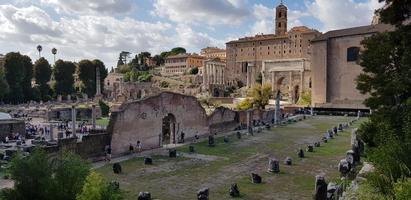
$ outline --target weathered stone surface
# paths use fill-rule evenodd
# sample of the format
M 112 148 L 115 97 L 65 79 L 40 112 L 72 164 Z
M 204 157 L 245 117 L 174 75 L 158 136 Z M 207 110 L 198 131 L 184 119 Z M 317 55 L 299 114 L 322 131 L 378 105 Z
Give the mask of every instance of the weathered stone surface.
M 288 165 L 292 165 L 292 158 L 290 157 L 286 157 L 286 159 L 284 161 L 285 164 Z
M 322 141 L 325 143 L 329 142 L 328 141 L 327 137 L 323 136 L 325 137 L 322 137 Z
M 122 168 L 120 164 L 121 163 L 114 163 L 112 169 L 113 167 L 113 171 L 115 174 L 119 174 L 122 173 Z
M 269 166 L 268 170 L 269 172 L 278 173 L 280 172 L 280 168 L 279 161 L 275 158 L 270 158 L 269 161 Z
M 149 165 L 150 165 L 154 162 L 153 161 L 151 157 L 145 157 L 144 160 L 144 164 Z
M 209 198 L 209 188 L 204 188 L 200 189 L 197 193 L 197 199 L 200 200 L 208 200 Z
M 252 184 L 253 183 L 259 184 L 262 183 L 262 177 L 257 174 L 253 173 L 251 173 Z
M 236 183 L 233 183 L 230 188 L 230 189 L 229 193 L 231 197 L 238 197 L 240 196 L 240 192 Z
M 140 192 L 138 196 L 138 200 L 151 200 L 151 194 L 148 192 Z
M 316 176 L 315 187 L 314 200 L 327 200 L 327 186 L 328 186 L 326 182 L 324 177 L 320 175 L 318 175 Z

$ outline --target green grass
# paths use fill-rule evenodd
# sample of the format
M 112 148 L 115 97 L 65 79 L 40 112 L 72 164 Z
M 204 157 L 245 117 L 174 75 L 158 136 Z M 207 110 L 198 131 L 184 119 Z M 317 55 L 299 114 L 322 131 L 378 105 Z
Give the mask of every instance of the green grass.
M 197 154 L 208 155 L 218 159 L 212 161 L 184 158 L 171 159 L 166 157 L 154 157 L 155 164 L 151 166 L 144 166 L 142 159 L 135 159 L 122 163 L 124 174 L 120 175 L 113 175 L 110 165 L 96 170 L 110 180 L 119 181 L 122 188 L 128 191 L 127 199 L 136 199 L 139 191 L 150 191 L 155 199 L 195 199 L 196 191 L 203 187 L 210 187 L 210 199 L 231 199 L 228 194 L 231 183 L 237 183 L 242 195 L 241 199 L 311 199 L 314 188 L 314 177 L 318 174 L 325 174 L 327 180 L 339 180 L 337 165 L 340 159 L 345 158 L 345 152 L 350 149 L 350 129 L 340 134 L 335 138 L 318 148 L 312 153 L 305 152 L 306 158 L 297 158 L 297 150 L 301 148 L 305 149 L 308 144 L 319 141 L 327 129 L 340 123 L 350 121 L 344 117 L 316 117 L 316 118 L 275 128 L 258 133 L 253 136 L 244 136 L 239 141 L 234 134 L 229 136 L 230 142 L 225 145 L 221 134 L 216 139 L 216 147 L 208 147 L 208 141 L 202 141 L 193 145 Z M 280 174 L 274 174 L 267 172 L 268 160 L 272 156 L 280 160 Z M 250 172 L 255 172 L 263 176 L 263 184 L 253 184 L 250 180 Z M 283 161 L 288 156 L 293 158 L 293 166 L 284 166 Z M 188 152 L 188 145 L 177 148 L 178 152 Z
M 96 120 L 96 124 L 99 126 L 108 126 L 109 122 L 109 118 L 108 117 L 104 117 Z

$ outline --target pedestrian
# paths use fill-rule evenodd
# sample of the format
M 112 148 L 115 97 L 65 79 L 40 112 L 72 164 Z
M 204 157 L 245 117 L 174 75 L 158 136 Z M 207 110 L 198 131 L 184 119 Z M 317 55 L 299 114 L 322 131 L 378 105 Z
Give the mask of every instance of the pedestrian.
M 106 148 L 106 156 L 105 160 L 106 162 L 110 162 L 111 160 L 111 150 L 112 152 L 110 145 L 107 145 Z
M 137 146 L 137 151 L 140 152 L 142 151 L 142 144 L 140 140 L 137 141 L 137 145 L 136 148 Z
M 130 154 L 134 153 L 134 147 L 130 142 L 129 146 L 129 150 Z

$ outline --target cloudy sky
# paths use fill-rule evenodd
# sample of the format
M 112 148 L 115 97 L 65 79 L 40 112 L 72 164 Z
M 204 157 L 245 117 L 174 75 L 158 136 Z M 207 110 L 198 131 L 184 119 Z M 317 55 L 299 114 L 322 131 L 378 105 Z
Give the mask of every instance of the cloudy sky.
M 280 0 L 0 0 L 0 55 L 12 51 L 17 51 L 31 56 L 33 60 L 38 58 L 37 45 L 41 44 L 43 48 L 42 55 L 52 62 L 53 58 L 50 50 L 54 47 L 58 49 L 57 58 L 75 61 L 98 58 L 104 61 L 109 69 L 117 62 L 119 52 L 124 50 L 134 53 L 148 51 L 155 54 L 177 46 L 185 47 L 189 52 L 198 52 L 202 48 L 208 46 L 225 47 L 225 42 L 241 37 L 258 33 L 270 33 L 274 31 L 273 25 L 274 7 L 279 4 Z M 289 28 L 294 26 L 305 25 L 323 32 L 336 29 L 370 24 L 375 9 L 381 7 L 377 0 L 283 0 L 289 9 Z

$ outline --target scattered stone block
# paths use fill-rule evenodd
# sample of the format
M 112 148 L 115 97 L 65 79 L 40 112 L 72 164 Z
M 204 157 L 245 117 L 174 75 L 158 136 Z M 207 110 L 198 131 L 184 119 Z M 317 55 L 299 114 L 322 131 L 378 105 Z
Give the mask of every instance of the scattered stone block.
M 310 144 L 310 145 L 307 146 L 307 152 L 313 152 L 314 150 L 314 146 Z
M 316 178 L 315 183 L 315 187 L 314 200 L 327 200 L 327 188 L 328 184 L 326 182 L 324 177 L 320 175 L 317 175 Z
M 208 200 L 209 198 L 209 188 L 204 188 L 200 189 L 197 193 L 197 199 L 200 200 Z
M 354 153 L 355 155 L 354 151 L 350 150 L 349 149 L 346 153 L 346 159 L 351 166 L 355 165 L 354 164 Z
M 292 158 L 290 157 L 286 157 L 285 161 L 284 162 L 285 164 L 290 166 L 291 164 L 292 166 Z
M 279 173 L 280 171 L 279 161 L 275 158 L 270 158 L 269 161 L 269 166 L 268 171 L 271 172 L 275 173 Z
M 113 171 L 115 174 L 119 174 L 122 173 L 122 168 L 120 164 L 121 163 L 114 163 L 112 169 L 113 167 Z
M 327 137 L 323 136 L 325 137 L 322 137 L 322 141 L 325 143 L 329 142 L 328 141 Z
M 144 164 L 147 165 L 152 165 L 153 161 L 151 157 L 145 157 L 144 160 Z
M 345 159 L 341 159 L 343 160 L 340 160 L 339 164 L 338 169 L 342 176 L 346 176 L 348 174 L 351 169 L 349 162 Z
M 151 194 L 148 192 L 140 192 L 138 196 L 138 200 L 151 200 Z
M 177 157 L 177 153 L 176 149 L 169 149 L 169 157 L 172 158 L 176 158 Z
M 236 183 L 235 183 L 231 184 L 231 185 L 229 193 L 231 197 L 238 197 L 240 196 L 240 192 Z
M 303 149 L 299 149 L 298 154 L 299 159 L 300 158 L 304 158 L 304 153 Z
M 262 183 L 262 177 L 257 174 L 253 173 L 251 173 L 252 183 L 258 184 Z
M 320 142 L 315 142 L 314 145 L 316 147 L 320 147 L 321 146 Z

